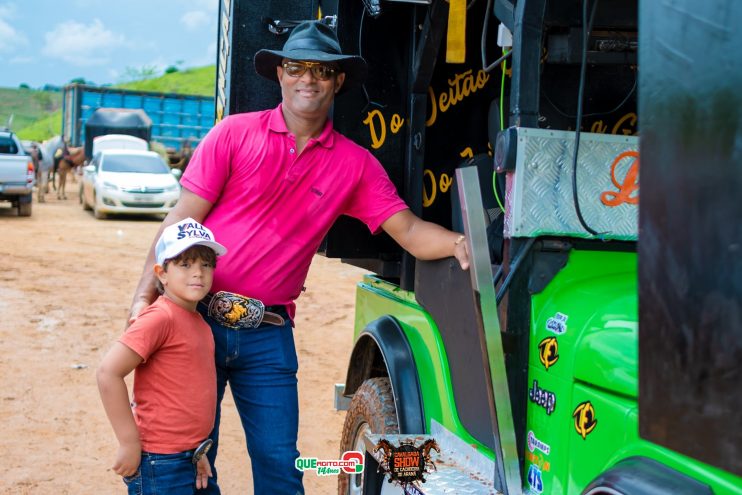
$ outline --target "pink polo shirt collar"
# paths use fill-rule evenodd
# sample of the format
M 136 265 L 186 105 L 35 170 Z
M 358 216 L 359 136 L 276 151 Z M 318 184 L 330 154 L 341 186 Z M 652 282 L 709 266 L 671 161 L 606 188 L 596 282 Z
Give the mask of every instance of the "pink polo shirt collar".
M 286 134 L 289 134 L 290 132 L 286 125 L 282 110 L 282 103 L 271 111 L 269 119 L 269 129 L 274 132 Z M 331 119 L 327 118 L 321 133 L 315 140 L 324 147 L 329 149 L 334 145 L 334 133 Z

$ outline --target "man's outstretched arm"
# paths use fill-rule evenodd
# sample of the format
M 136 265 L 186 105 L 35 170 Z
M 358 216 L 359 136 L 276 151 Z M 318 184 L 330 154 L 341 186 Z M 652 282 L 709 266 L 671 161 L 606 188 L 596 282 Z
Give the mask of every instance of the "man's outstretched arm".
M 416 258 L 422 260 L 431 260 L 454 256 L 459 262 L 462 269 L 466 270 L 469 266 L 469 256 L 464 238 L 461 234 L 446 229 L 436 224 L 422 220 L 409 210 L 405 209 L 394 214 L 382 224 L 382 228 L 403 248 Z

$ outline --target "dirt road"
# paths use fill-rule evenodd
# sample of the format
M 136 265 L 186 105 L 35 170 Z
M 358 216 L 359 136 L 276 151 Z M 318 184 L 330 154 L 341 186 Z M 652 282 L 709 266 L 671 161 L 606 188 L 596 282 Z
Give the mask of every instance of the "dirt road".
M 125 486 L 110 469 L 115 451 L 115 439 L 99 401 L 94 375 L 96 367 L 106 350 L 122 331 L 130 300 L 148 248 L 158 227 L 160 220 L 119 218 L 97 221 L 79 206 L 76 198 L 60 202 L 50 195 L 46 204 L 34 204 L 31 218 L 20 218 L 6 205 L 0 206 L 0 230 L 4 233 L 0 248 L 0 418 L 3 455 L 0 494 L 125 494 Z M 307 282 L 307 291 L 298 301 L 296 337 L 299 357 L 300 432 L 299 449 L 302 455 L 336 460 L 344 413 L 333 410 L 333 384 L 343 382 L 351 347 L 355 283 L 362 277 L 362 270 L 317 256 Z M 217 463 L 224 495 L 253 493 L 243 435 L 230 395 L 223 404 L 220 453 Z M 335 492 L 336 478 L 305 474 L 307 494 L 327 494 Z

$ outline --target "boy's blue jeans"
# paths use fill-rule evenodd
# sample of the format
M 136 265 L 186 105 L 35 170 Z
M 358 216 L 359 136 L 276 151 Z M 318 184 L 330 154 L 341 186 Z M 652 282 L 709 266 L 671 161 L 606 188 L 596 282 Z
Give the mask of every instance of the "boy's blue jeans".
M 217 409 L 215 426 L 211 436 L 214 443 L 208 454 L 214 476 L 210 480 L 207 490 L 198 490 L 199 494 L 217 495 L 221 493 L 217 484 L 217 471 L 214 464 L 218 451 L 218 438 L 222 400 L 228 382 L 245 432 L 252 468 L 255 495 L 267 494 L 288 495 L 303 494 L 302 472 L 295 468 L 295 460 L 299 455 L 296 444 L 298 432 L 298 397 L 296 376 L 298 365 L 291 323 L 284 313 L 287 322 L 282 326 L 265 324 L 257 328 L 235 330 L 223 326 L 207 316 L 204 305 L 199 303 L 198 308 L 211 327 L 215 341 L 215 357 L 217 376 Z
M 139 470 L 133 477 L 124 477 L 124 482 L 127 486 L 129 495 L 155 495 L 159 494 L 178 495 L 191 495 L 195 493 L 196 467 L 192 462 L 193 450 L 184 453 L 170 454 L 157 454 L 143 453 Z

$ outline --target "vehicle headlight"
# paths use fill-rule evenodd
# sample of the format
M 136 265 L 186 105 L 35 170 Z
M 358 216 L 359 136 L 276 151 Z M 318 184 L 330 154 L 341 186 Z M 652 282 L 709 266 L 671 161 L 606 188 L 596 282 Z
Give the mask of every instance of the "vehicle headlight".
M 180 185 L 178 184 L 173 184 L 175 185 L 168 186 L 164 188 L 165 191 L 170 192 L 177 191 L 180 189 Z
M 103 183 L 103 187 L 107 189 L 114 190 L 119 190 L 119 187 L 115 184 L 105 181 Z

